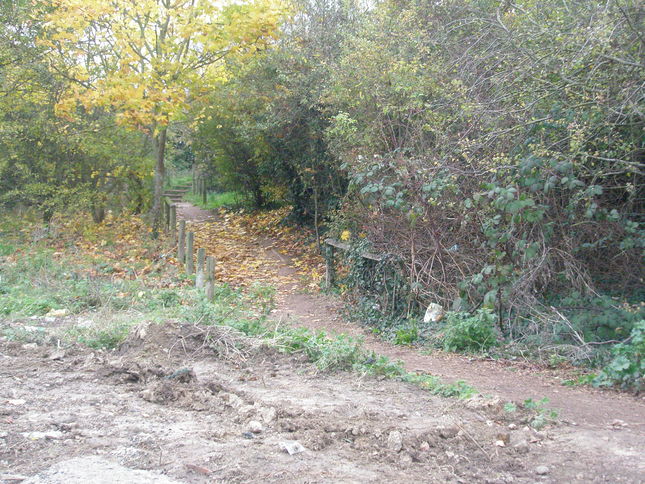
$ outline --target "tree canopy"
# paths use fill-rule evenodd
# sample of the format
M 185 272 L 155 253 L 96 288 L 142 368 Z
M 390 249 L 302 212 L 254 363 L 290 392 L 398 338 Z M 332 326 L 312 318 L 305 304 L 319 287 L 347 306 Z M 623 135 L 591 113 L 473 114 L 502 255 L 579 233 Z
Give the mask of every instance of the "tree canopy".
M 268 0 L 224 3 L 208 0 L 94 0 L 90 2 L 75 0 L 54 0 L 41 11 L 44 16 L 43 32 L 39 43 L 47 48 L 52 70 L 69 81 L 67 88 L 56 105 L 57 115 L 71 119 L 97 109 L 114 112 L 117 124 L 140 130 L 152 137 L 156 157 L 153 211 L 158 221 L 165 169 L 164 160 L 168 126 L 171 122 L 183 119 L 194 101 L 226 77 L 221 60 L 228 55 L 246 56 L 261 48 L 273 39 L 284 8 Z

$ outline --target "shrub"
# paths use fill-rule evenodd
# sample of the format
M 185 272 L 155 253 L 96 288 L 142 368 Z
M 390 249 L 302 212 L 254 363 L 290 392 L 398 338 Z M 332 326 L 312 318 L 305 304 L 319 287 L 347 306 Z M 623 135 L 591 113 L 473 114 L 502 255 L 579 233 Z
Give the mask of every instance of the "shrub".
M 413 326 L 401 328 L 396 331 L 394 340 L 394 344 L 399 345 L 410 345 L 416 342 L 419 338 L 419 332 L 417 326 L 413 324 Z
M 622 388 L 631 388 L 638 391 L 643 390 L 643 377 L 645 373 L 645 360 L 642 359 L 645 352 L 645 319 L 635 324 L 627 341 L 623 343 L 615 345 L 612 350 L 612 359 L 598 375 L 594 381 L 594 386 L 619 386 Z
M 474 314 L 459 312 L 454 312 L 446 314 L 446 323 L 440 338 L 444 350 L 461 352 L 470 351 L 483 351 L 489 349 L 497 344 L 497 336 L 494 326 L 497 317 L 488 310 L 481 309 Z

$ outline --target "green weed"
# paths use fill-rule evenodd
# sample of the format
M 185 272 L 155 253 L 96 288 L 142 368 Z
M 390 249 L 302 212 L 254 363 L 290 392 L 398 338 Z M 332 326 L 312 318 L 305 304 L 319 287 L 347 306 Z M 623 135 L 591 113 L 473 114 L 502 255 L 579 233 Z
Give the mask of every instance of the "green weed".
M 578 386 L 593 385 L 593 384 L 597 377 L 597 374 L 593 373 L 581 375 L 576 378 L 563 381 L 561 385 L 571 387 Z
M 554 423 L 558 417 L 558 410 L 547 408 L 546 406 L 549 402 L 549 398 L 545 397 L 539 400 L 528 399 L 524 401 L 523 406 L 526 409 L 534 413 L 534 415 L 529 423 L 534 429 L 539 430 L 548 424 Z
M 419 338 L 419 331 L 417 326 L 413 324 L 413 326 L 396 330 L 394 340 L 394 344 L 401 345 L 410 345 L 416 342 Z
M 470 398 L 478 393 L 476 389 L 463 381 L 459 381 L 452 383 L 443 383 L 438 377 L 431 375 L 421 375 L 409 373 L 403 377 L 403 381 L 413 383 L 427 390 L 436 395 L 447 397 L 455 397 L 461 399 L 466 399 Z
M 517 411 L 517 406 L 516 404 L 511 402 L 508 402 L 504 404 L 504 411 L 508 413 L 513 413 Z
M 497 335 L 495 331 L 494 326 L 496 320 L 495 315 L 489 311 L 484 309 L 480 309 L 474 314 L 459 312 L 452 312 L 447 314 L 440 338 L 440 341 L 445 351 L 468 352 L 482 352 L 496 345 L 497 343 Z

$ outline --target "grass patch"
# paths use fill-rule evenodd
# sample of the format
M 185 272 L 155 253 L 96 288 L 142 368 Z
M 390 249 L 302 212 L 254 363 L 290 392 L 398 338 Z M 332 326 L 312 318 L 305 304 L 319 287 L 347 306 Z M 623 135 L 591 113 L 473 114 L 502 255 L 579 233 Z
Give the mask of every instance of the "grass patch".
M 94 349 L 112 349 L 118 347 L 127 337 L 130 329 L 133 325 L 132 322 L 113 322 L 102 327 L 91 327 L 85 328 L 73 327 L 67 330 L 65 334 L 65 340 L 79 343 Z
M 117 311 L 128 309 L 147 311 L 164 308 L 179 303 L 180 296 L 172 290 L 146 287 L 143 281 L 115 278 L 97 262 L 78 262 L 69 258 L 55 258 L 51 250 L 33 248 L 28 256 L 21 256 L 14 262 L 3 262 L 0 266 L 0 315 L 15 317 L 45 316 L 49 311 L 66 309 L 69 314 L 73 314 L 107 308 Z
M 167 187 L 172 189 L 176 187 L 181 186 L 191 185 L 193 181 L 193 177 L 191 173 L 184 173 L 182 174 L 178 174 L 172 177 L 173 178 L 168 177 Z
M 0 256 L 7 256 L 13 254 L 16 250 L 16 249 L 13 245 L 5 243 L 0 243 Z
M 203 203 L 203 199 L 201 195 L 190 193 L 186 194 L 185 199 L 194 205 L 206 210 L 214 210 L 220 208 L 233 208 L 248 207 L 248 198 L 239 192 L 231 191 L 219 193 L 207 193 L 207 199 L 206 203 Z

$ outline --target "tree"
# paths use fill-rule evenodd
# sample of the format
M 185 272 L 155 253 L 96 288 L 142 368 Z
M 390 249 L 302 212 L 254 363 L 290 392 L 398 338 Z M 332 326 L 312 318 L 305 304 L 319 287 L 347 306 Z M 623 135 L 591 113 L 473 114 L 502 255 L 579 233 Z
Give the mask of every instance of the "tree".
M 193 137 L 196 150 L 203 160 L 210 163 L 220 178 L 239 190 L 249 193 L 257 205 L 267 201 L 266 192 L 282 195 L 292 207 L 292 218 L 300 222 L 312 223 L 317 228 L 324 215 L 336 206 L 346 187 L 346 182 L 337 162 L 328 152 L 324 137 L 329 120 L 322 98 L 341 50 L 342 37 L 355 30 L 362 13 L 357 1 L 319 0 L 294 0 L 294 16 L 284 23 L 280 39 L 275 48 L 249 62 L 227 61 L 231 77 L 221 88 L 213 91 L 204 107 L 206 118 Z
M 143 132 L 152 139 L 156 160 L 154 174 L 153 227 L 156 231 L 160 223 L 161 199 L 165 174 L 165 149 L 170 123 L 183 118 L 191 101 L 204 95 L 212 84 L 225 76 L 220 60 L 229 54 L 248 55 L 263 47 L 273 39 L 283 10 L 271 0 L 236 2 L 226 5 L 209 0 L 52 0 L 53 9 L 44 13 L 46 20 L 42 42 L 49 50 L 52 69 L 72 83 L 57 105 L 57 114 L 71 118 L 94 109 L 114 110 L 117 123 Z

